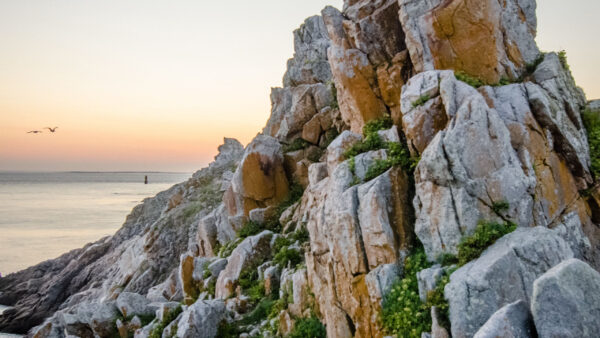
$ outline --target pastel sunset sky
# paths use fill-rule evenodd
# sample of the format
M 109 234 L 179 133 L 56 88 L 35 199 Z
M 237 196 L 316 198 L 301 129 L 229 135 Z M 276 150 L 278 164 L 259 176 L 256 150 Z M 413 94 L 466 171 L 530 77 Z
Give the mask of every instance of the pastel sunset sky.
M 326 4 L 341 8 L 342 0 L 239 0 L 217 1 L 195 0 L 0 0 L 0 170 L 54 171 L 59 170 L 88 170 L 195 171 L 211 161 L 224 136 L 237 138 L 245 145 L 262 129 L 270 113 L 269 88 L 280 86 L 287 59 L 293 55 L 293 31 L 307 17 L 318 13 Z M 600 67 L 598 63 L 600 22 L 595 18 L 600 11 L 600 2 L 589 0 L 538 0 L 538 43 L 543 51 L 566 49 L 576 81 L 585 91 L 589 99 L 600 98 Z M 30 130 L 59 126 L 57 133 L 26 134 Z

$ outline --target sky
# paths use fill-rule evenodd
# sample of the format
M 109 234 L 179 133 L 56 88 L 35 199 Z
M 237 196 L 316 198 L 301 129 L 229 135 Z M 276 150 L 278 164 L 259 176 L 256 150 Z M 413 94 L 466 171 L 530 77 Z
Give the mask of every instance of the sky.
M 0 0 L 0 170 L 53 171 L 74 170 L 107 171 L 169 171 L 192 172 L 208 164 L 216 154 L 223 137 L 235 137 L 245 145 L 261 130 L 270 114 L 270 89 L 281 85 L 287 61 L 293 54 L 293 31 L 309 16 L 317 14 L 326 4 L 341 8 L 342 0 L 231 0 L 225 1 L 181 0 Z M 566 50 L 572 70 L 578 83 L 591 99 L 600 97 L 600 66 L 597 61 L 600 48 L 596 34 L 600 31 L 600 22 L 594 17 L 600 10 L 600 2 L 589 0 L 539 0 L 538 5 L 538 43 L 543 51 Z M 57 133 L 26 134 L 30 130 L 59 126 Z

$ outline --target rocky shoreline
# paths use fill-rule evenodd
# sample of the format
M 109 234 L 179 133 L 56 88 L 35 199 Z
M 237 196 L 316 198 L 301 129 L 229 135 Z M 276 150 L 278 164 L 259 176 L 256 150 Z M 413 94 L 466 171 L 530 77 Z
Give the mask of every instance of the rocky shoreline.
M 600 184 L 600 110 L 597 102 L 589 103 L 572 76 L 564 53 L 541 53 L 535 42 L 537 25 L 535 0 L 478 1 L 346 0 L 342 11 L 329 6 L 294 32 L 295 53 L 283 78 L 283 87 L 271 91 L 272 113 L 264 129 L 246 148 L 234 139 L 225 139 L 214 162 L 187 181 L 144 201 L 131 212 L 122 228 L 115 234 L 57 258 L 0 279 L 0 303 L 15 307 L 0 316 L 0 330 L 37 337 L 381 337 L 392 335 L 403 337 L 600 337 Z

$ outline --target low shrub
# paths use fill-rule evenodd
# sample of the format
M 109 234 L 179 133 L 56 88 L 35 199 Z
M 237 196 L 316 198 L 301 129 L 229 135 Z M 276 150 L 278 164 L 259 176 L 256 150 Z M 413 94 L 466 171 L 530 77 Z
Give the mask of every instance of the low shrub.
M 557 53 L 560 62 L 562 66 L 566 71 L 570 71 L 570 67 L 568 63 L 567 56 L 567 54 L 565 50 L 562 50 Z
M 421 246 L 405 259 L 405 269 L 404 278 L 396 282 L 391 289 L 390 293 L 384 298 L 382 313 L 382 324 L 387 334 L 393 334 L 399 337 L 409 337 L 420 338 L 422 332 L 428 332 L 431 327 L 431 323 L 430 308 L 419 299 L 418 289 L 417 272 L 429 267 L 424 250 Z
M 265 230 L 265 226 L 256 222 L 251 221 L 247 221 L 244 225 L 238 232 L 238 237 L 243 239 L 252 236 L 256 235 Z
M 306 226 L 301 226 L 300 228 L 290 235 L 290 237 L 293 241 L 297 241 L 301 244 L 308 242 L 310 238 L 309 237 L 309 232 Z
M 312 316 L 308 318 L 299 319 L 295 324 L 293 329 L 288 336 L 290 338 L 327 338 L 326 327 L 320 322 L 318 318 Z
M 302 138 L 298 138 L 294 140 L 289 144 L 287 145 L 283 145 L 282 149 L 283 153 L 288 153 L 307 148 L 310 144 Z
M 510 205 L 507 201 L 503 200 L 504 201 L 494 202 L 492 206 L 492 210 L 497 214 L 500 214 L 509 210 L 510 206 Z
M 483 221 L 480 222 L 472 235 L 465 238 L 461 241 L 458 247 L 458 264 L 461 266 L 477 258 L 490 246 L 495 243 L 498 239 L 507 234 L 513 232 L 516 228 L 516 224 L 508 222 L 503 224 L 495 222 L 487 222 Z
M 282 268 L 284 268 L 291 264 L 291 267 L 295 267 L 303 261 L 303 257 L 302 253 L 295 249 L 292 249 L 288 247 L 284 247 L 273 257 L 273 262 L 278 265 Z
M 237 247 L 242 241 L 242 240 L 243 239 L 239 238 L 228 242 L 220 248 L 218 255 L 218 256 L 222 258 L 226 258 L 230 256 L 231 254 Z
M 183 312 L 182 306 L 178 306 L 178 307 L 170 311 L 163 319 L 163 320 L 158 323 L 158 325 L 154 327 L 151 331 L 149 335 L 149 338 L 161 338 L 163 332 L 165 328 Z
M 600 178 L 600 114 L 586 109 L 582 115 L 584 124 L 587 131 L 591 162 L 591 171 L 596 179 Z
M 448 302 L 444 297 L 444 292 L 445 286 L 450 282 L 450 276 L 453 271 L 446 271 L 445 275 L 439 280 L 437 285 L 435 289 L 431 291 L 427 294 L 427 301 L 426 306 L 430 308 L 435 306 L 438 310 L 439 318 L 440 322 L 439 324 L 448 330 L 450 329 L 449 310 L 449 306 Z
M 247 325 L 254 324 L 258 323 L 267 318 L 276 302 L 276 301 L 268 297 L 260 300 L 256 307 L 249 313 L 242 318 L 239 323 L 243 325 Z
M 456 71 L 455 74 L 456 79 L 465 83 L 475 88 L 478 88 L 482 86 L 486 85 L 486 83 L 480 79 L 469 75 L 464 72 L 460 71 Z

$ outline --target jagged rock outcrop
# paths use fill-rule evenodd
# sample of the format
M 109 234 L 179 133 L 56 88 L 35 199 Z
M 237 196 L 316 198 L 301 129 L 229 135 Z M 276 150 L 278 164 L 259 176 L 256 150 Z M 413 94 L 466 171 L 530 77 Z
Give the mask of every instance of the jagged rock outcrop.
M 451 69 L 464 72 L 472 76 L 478 77 L 489 84 L 496 84 L 503 78 L 516 79 L 523 75 L 527 64 L 533 63 L 539 53 L 535 40 L 537 25 L 535 0 L 520 1 L 512 0 L 501 2 L 494 0 L 485 0 L 481 1 L 463 0 L 446 1 L 440 0 L 426 1 L 400 0 L 400 17 L 406 36 L 406 43 L 416 72 L 438 69 Z
M 527 338 L 535 336 L 535 329 L 532 316 L 529 309 L 528 303 L 522 300 L 506 305 L 496 312 L 490 318 L 478 331 L 474 336 L 474 338 L 489 338 L 500 337 L 523 338 Z
M 445 296 L 448 300 L 450 307 L 449 317 L 452 324 L 452 337 L 472 337 L 486 322 L 492 315 L 504 305 L 520 300 L 530 303 L 533 292 L 534 281 L 540 276 L 564 260 L 573 258 L 573 252 L 565 240 L 552 231 L 543 227 L 527 228 L 520 229 L 502 238 L 483 253 L 480 258 L 464 266 L 451 275 L 450 282 L 445 288 Z
M 0 317 L 0 330 L 23 333 L 33 326 L 40 324 L 57 310 L 66 313 L 88 302 L 97 303 L 99 299 L 116 299 L 121 292 L 131 292 L 145 295 L 151 288 L 165 282 L 159 296 L 177 297 L 177 285 L 167 281 L 178 268 L 179 256 L 188 250 L 188 243 L 194 242 L 197 220 L 217 205 L 222 195 L 221 186 L 228 182 L 228 173 L 239 161 L 241 145 L 233 139 L 226 139 L 220 153 L 209 167 L 198 172 L 189 180 L 160 193 L 156 197 L 147 199 L 133 210 L 122 227 L 116 234 L 57 258 L 0 279 L 0 303 L 11 305 L 14 309 Z M 178 193 L 182 194 L 182 202 L 169 211 L 168 204 L 172 196 Z M 57 321 L 48 318 L 48 323 Z
M 600 265 L 600 191 L 593 173 L 587 135 L 580 111 L 600 111 L 598 102 L 588 102 L 571 75 L 564 54 L 540 53 L 535 43 L 536 23 L 535 0 L 398 0 L 345 0 L 342 12 L 329 6 L 294 32 L 294 57 L 289 60 L 282 87 L 271 90 L 272 112 L 264 129 L 245 149 L 236 140 L 226 139 L 215 162 L 186 181 L 137 206 L 118 234 L 0 280 L 0 303 L 16 306 L 0 318 L 0 329 L 22 332 L 48 319 L 30 333 L 42 337 L 109 335 L 107 328 L 140 338 L 162 332 L 162 336 L 215 337 L 221 329 L 240 336 L 288 335 L 304 320 L 331 337 L 384 337 L 401 319 L 382 320 L 383 304 L 411 300 L 402 311 L 417 311 L 428 327 L 418 327 L 424 337 L 452 337 L 595 335 L 597 271 Z M 488 225 L 514 224 L 517 230 L 498 239 L 475 230 Z M 477 251 L 467 264 L 459 247 Z M 156 318 L 142 325 L 140 317 L 156 310 Z M 578 321 L 555 325 L 578 312 Z M 399 291 L 402 297 L 387 297 Z
M 584 262 L 576 259 L 571 259 L 563 262 L 548 271 L 534 282 L 531 306 L 536 328 L 540 337 L 595 337 L 600 335 L 600 323 L 598 319 L 600 315 L 600 274 Z

